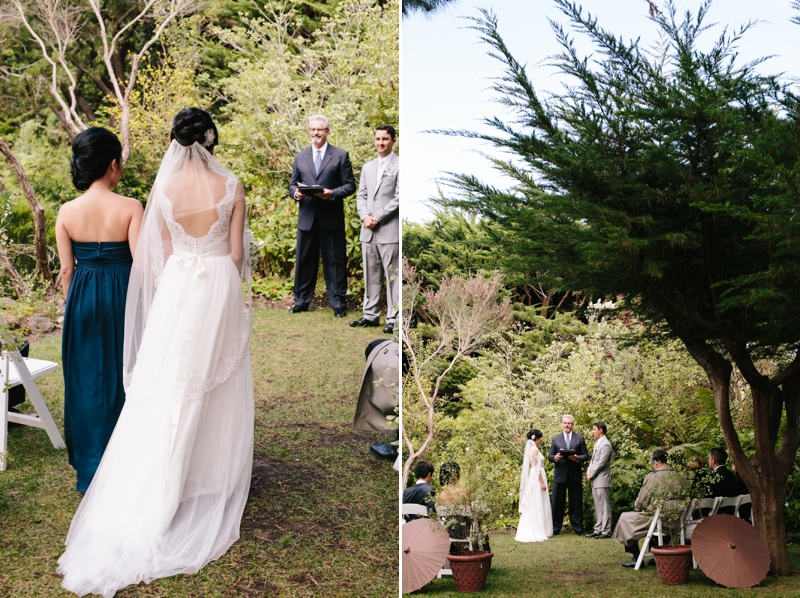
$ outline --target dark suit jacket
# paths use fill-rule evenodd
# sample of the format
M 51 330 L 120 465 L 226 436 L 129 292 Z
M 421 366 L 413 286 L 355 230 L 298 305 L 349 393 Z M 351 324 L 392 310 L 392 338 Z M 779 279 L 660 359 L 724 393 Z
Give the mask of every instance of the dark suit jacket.
M 719 475 L 718 480 L 710 484 L 710 497 L 732 497 L 740 495 L 740 488 L 739 483 L 736 478 L 735 474 L 723 465 L 718 468 L 715 473 Z
M 315 174 L 312 146 L 296 154 L 289 188 L 290 196 L 294 199 L 298 184 L 322 186 L 333 191 L 333 199 L 325 200 L 315 197 L 308 197 L 299 201 L 298 230 L 310 231 L 316 217 L 322 230 L 344 230 L 343 199 L 354 193 L 356 188 L 355 180 L 348 153 L 328 143 L 319 174 Z
M 554 480 L 555 483 L 582 483 L 583 476 L 582 471 L 582 464 L 589 459 L 588 451 L 585 442 L 584 437 L 574 432 L 573 431 L 572 436 L 570 449 L 575 450 L 578 457 L 577 463 L 565 458 L 556 463 L 555 456 L 559 450 L 567 448 L 563 433 L 560 433 L 553 438 L 548 456 L 549 461 L 555 463 Z
M 435 517 L 435 490 L 431 484 L 424 482 L 404 489 L 403 494 L 403 504 L 419 504 L 427 507 L 431 517 Z M 413 516 L 407 516 L 405 520 L 411 520 L 417 518 Z

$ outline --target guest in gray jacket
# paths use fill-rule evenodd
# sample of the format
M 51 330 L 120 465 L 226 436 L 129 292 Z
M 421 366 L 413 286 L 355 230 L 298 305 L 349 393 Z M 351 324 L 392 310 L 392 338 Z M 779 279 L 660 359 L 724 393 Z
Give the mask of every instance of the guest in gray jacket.
M 591 484 L 596 520 L 592 533 L 586 534 L 587 538 L 606 539 L 611 537 L 611 505 L 610 498 L 611 476 L 611 463 L 612 447 L 606 436 L 608 426 L 603 422 L 595 422 L 592 431 L 595 441 L 594 447 L 586 478 Z

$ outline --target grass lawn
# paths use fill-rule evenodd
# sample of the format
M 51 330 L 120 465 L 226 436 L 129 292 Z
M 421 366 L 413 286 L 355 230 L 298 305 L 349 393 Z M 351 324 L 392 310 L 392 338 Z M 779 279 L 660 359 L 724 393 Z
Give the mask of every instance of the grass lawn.
M 386 434 L 354 432 L 351 425 L 365 360 L 364 350 L 369 341 L 381 337 L 380 331 L 350 328 L 344 320 L 334 318 L 329 308 L 291 316 L 284 310 L 256 309 L 251 346 L 256 405 L 254 464 L 250 496 L 243 518 L 241 539 L 222 557 L 193 576 L 177 576 L 122 590 L 119 597 L 338 596 L 396 596 L 398 592 L 398 476 L 389 463 L 368 456 L 369 443 L 386 441 Z M 0 473 L 0 596 L 17 598 L 33 596 L 67 596 L 54 569 L 72 518 L 81 498 L 75 490 L 75 473 L 68 463 L 66 451 L 55 451 L 43 430 L 25 427 L 10 430 L 8 471 Z M 63 429 L 63 379 L 59 371 L 39 378 L 39 385 L 59 428 Z M 30 356 L 60 362 L 60 335 L 33 341 Z
M 619 564 L 630 559 L 620 545 L 612 540 L 596 540 L 563 533 L 540 543 L 517 543 L 513 534 L 491 535 L 490 542 L 494 557 L 483 596 L 568 598 L 577 596 L 590 597 L 651 598 L 714 597 L 735 598 L 747 596 L 777 598 L 800 595 L 800 575 L 784 578 L 769 577 L 757 587 L 745 590 L 725 588 L 708 579 L 701 570 L 692 570 L 687 585 L 669 586 L 661 584 L 656 568 L 652 564 L 639 571 L 624 569 Z M 432 582 L 412 595 L 447 597 L 463 596 L 456 591 L 451 577 L 443 577 Z M 793 570 L 800 571 L 800 547 L 794 545 L 789 547 Z

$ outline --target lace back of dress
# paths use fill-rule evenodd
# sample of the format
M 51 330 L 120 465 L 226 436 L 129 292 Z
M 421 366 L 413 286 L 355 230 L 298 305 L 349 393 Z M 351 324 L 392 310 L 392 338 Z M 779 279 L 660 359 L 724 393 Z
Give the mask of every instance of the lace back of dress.
M 234 174 L 217 161 L 211 153 L 197 143 L 185 148 L 174 141 L 166 152 L 147 202 L 128 289 L 123 362 L 123 377 L 126 388 L 130 383 L 142 336 L 165 265 L 174 252 L 179 252 L 202 256 L 230 253 L 232 243 L 231 220 L 235 204 L 245 204 L 243 191 Z M 246 214 L 242 242 L 245 258 L 237 262 L 245 290 L 245 303 L 250 309 L 250 272 L 251 236 L 246 227 Z M 242 235 L 240 221 L 236 236 Z

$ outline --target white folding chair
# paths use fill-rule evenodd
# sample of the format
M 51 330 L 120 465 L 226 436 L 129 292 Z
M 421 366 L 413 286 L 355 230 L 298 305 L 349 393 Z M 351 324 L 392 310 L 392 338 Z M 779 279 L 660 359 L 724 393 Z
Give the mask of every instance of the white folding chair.
M 717 504 L 719 497 L 714 498 L 692 499 L 687 516 L 681 530 L 681 542 L 685 544 L 687 540 L 691 539 L 693 532 L 696 527 L 704 518 L 715 514 L 717 509 Z M 707 516 L 702 512 L 708 510 Z
M 740 494 L 740 496 L 728 497 L 718 497 L 717 496 L 718 500 L 714 514 L 719 514 L 722 508 L 732 507 L 735 515 L 738 511 L 739 504 L 742 497 Z
M 18 350 L 3 351 L 0 360 L 0 425 L 0 471 L 5 471 L 7 467 L 7 441 L 8 437 L 7 428 L 9 422 L 44 429 L 47 433 L 53 445 L 57 449 L 65 448 L 66 446 L 35 382 L 35 379 L 57 369 L 57 363 L 42 360 L 23 358 Z M 36 414 L 20 414 L 8 412 L 8 390 L 21 384 L 25 388 L 34 407 Z
M 456 516 L 463 516 L 469 518 L 471 522 L 470 527 L 470 533 L 467 538 L 463 539 L 455 538 L 450 537 L 450 544 L 465 544 L 464 549 L 473 550 L 473 547 L 471 538 L 475 522 L 472 518 L 471 507 L 468 505 L 436 505 L 436 511 L 440 522 L 447 530 L 447 519 Z M 452 576 L 452 570 L 448 559 L 438 573 L 436 578 L 440 578 L 444 575 L 448 575 Z
M 660 515 L 660 508 L 657 508 L 654 514 L 645 539 L 644 544 L 641 549 L 634 570 L 640 570 L 642 564 L 645 556 L 652 558 L 652 553 L 650 553 L 650 541 L 655 532 L 658 536 L 660 545 L 663 541 L 663 536 Z
M 426 506 L 417 504 L 407 503 L 403 503 L 401 506 L 401 515 L 413 515 L 425 517 L 428 517 L 428 510 Z M 402 521 L 405 524 L 405 520 L 403 516 Z
M 735 516 L 741 518 L 739 511 L 742 506 L 746 505 L 751 504 L 751 498 L 750 494 L 739 495 L 739 501 L 736 507 Z
M 709 517 L 715 514 L 720 497 L 713 498 L 693 499 L 687 512 L 687 516 L 685 519 L 681 528 L 681 540 L 682 544 L 686 544 L 687 540 L 691 539 L 694 530 L 697 526 L 705 517 Z M 696 570 L 698 567 L 693 554 L 693 566 Z M 709 510 L 707 515 L 702 514 L 704 510 Z

